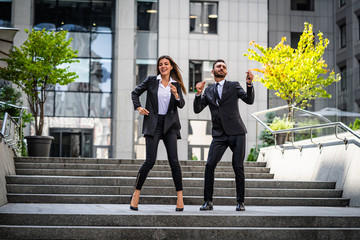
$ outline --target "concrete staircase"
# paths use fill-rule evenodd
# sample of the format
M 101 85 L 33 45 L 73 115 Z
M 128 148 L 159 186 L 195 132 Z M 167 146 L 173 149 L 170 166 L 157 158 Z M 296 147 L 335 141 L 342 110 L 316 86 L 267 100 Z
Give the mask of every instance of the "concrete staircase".
M 346 208 L 350 200 L 342 197 L 342 189 L 335 189 L 335 182 L 295 181 L 283 181 L 275 180 L 264 162 L 245 162 L 246 182 L 246 212 L 235 212 L 235 186 L 233 170 L 230 162 L 221 161 L 216 169 L 214 198 L 215 210 L 207 212 L 200 212 L 199 208 L 203 202 L 203 180 L 205 161 L 181 161 L 183 176 L 185 212 L 175 212 L 176 194 L 171 176 L 170 168 L 166 160 L 158 160 L 149 175 L 142 190 L 138 212 L 129 210 L 129 198 L 132 193 L 136 175 L 143 161 L 135 160 L 64 158 L 16 158 L 15 162 L 17 175 L 7 176 L 8 204 L 0 208 L 0 239 L 57 239 L 199 239 L 237 239 L 241 236 L 250 239 L 357 239 L 360 233 L 360 209 Z

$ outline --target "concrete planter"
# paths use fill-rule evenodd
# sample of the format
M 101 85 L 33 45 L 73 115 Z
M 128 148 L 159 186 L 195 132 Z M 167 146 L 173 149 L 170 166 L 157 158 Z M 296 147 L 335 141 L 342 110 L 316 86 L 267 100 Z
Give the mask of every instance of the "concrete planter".
M 279 133 L 281 134 L 276 134 L 276 144 L 279 145 L 284 144 L 287 138 L 288 134 L 289 133 Z
M 28 156 L 41 157 L 49 157 L 50 151 L 51 143 L 54 138 L 50 136 L 26 136 L 25 138 L 27 141 Z

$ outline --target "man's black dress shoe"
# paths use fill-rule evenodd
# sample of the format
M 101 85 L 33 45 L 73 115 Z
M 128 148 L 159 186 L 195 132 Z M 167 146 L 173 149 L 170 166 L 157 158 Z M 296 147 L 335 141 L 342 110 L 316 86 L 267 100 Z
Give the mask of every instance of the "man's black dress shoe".
M 236 208 L 236 211 L 245 211 L 245 207 L 243 202 L 239 203 L 238 201 Z
M 213 203 L 210 201 L 206 201 L 200 209 L 201 211 L 212 210 L 213 210 Z

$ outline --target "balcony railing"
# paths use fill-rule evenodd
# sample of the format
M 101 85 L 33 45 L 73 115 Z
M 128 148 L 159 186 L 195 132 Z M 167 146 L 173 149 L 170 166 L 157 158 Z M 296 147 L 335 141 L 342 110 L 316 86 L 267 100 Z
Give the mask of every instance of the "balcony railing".
M 314 133 L 315 131 L 319 132 L 322 129 L 326 129 L 333 128 L 333 133 L 335 138 L 341 140 L 346 146 L 349 142 L 349 139 L 345 137 L 341 138 L 339 135 L 340 131 L 349 133 L 354 136 L 357 142 L 360 142 L 360 136 L 342 122 L 332 122 L 327 118 L 319 114 L 309 111 L 292 106 L 285 105 L 285 106 L 278 107 L 257 112 L 251 115 L 256 119 L 256 149 L 258 152 L 258 138 L 259 124 L 272 134 L 274 135 L 275 147 L 279 148 L 284 153 L 285 148 L 281 147 L 276 141 L 276 137 L 277 135 L 286 133 L 288 137 L 289 142 L 291 142 L 292 146 L 302 151 L 304 146 L 299 146 L 295 144 L 295 138 L 294 134 L 302 132 L 309 132 L 311 144 L 317 145 L 320 149 L 323 147 L 323 143 L 314 141 Z M 264 117 L 270 113 L 274 113 L 277 117 L 281 114 L 291 117 L 289 118 L 295 123 L 293 128 L 274 131 L 269 127 L 270 123 L 267 123 Z M 312 120 L 318 124 L 316 124 L 305 126 L 301 126 L 302 119 L 303 120 L 307 121 Z
M 0 127 L 0 139 L 2 140 L 9 146 L 13 149 L 16 155 L 21 155 L 22 143 L 22 128 L 21 130 L 22 122 L 22 117 L 23 113 L 26 108 L 27 107 L 20 107 L 12 104 L 8 104 L 4 102 L 0 101 L 1 106 L 2 105 L 20 109 L 20 113 L 19 116 L 15 117 L 16 116 L 10 116 L 6 111 L 4 114 L 4 119 L 2 119 L 2 123 Z

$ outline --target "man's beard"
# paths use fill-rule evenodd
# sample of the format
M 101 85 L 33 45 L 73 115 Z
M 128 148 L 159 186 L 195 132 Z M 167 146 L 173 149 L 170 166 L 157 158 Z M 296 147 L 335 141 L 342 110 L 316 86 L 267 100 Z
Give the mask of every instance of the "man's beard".
M 226 75 L 223 71 L 222 74 L 221 74 L 214 72 L 214 76 L 217 78 L 224 78 Z

